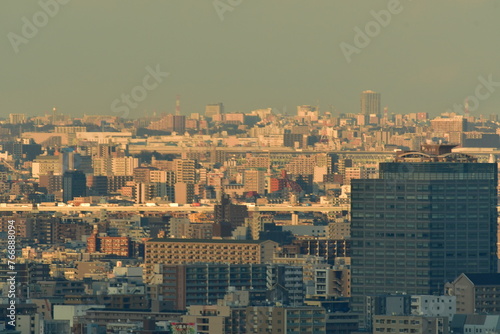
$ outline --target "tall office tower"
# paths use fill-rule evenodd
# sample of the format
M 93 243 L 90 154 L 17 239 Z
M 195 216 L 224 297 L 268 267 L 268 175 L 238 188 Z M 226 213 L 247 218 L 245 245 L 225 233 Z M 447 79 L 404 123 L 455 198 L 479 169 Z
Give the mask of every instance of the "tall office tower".
M 69 171 L 64 172 L 62 181 L 63 189 L 63 201 L 66 202 L 74 199 L 74 197 L 86 196 L 86 175 L 82 171 L 75 170 Z
M 186 159 L 175 159 L 173 160 L 174 164 L 174 170 L 176 174 L 176 182 L 182 182 L 194 184 L 195 182 L 195 162 L 194 160 Z
M 369 90 L 367 91 L 363 91 L 361 94 L 361 114 L 363 114 L 368 116 L 371 114 L 381 115 L 381 97 L 380 93 L 377 93 Z
M 399 292 L 428 295 L 442 293 L 445 282 L 451 281 L 462 273 L 494 273 L 497 269 L 496 243 L 497 239 L 497 165 L 492 163 L 477 163 L 476 159 L 465 154 L 451 153 L 452 145 L 422 145 L 422 152 L 401 152 L 393 163 L 380 163 L 379 179 L 351 180 L 352 248 L 352 311 L 362 312 L 366 295 Z
M 212 118 L 215 115 L 223 114 L 224 112 L 224 108 L 222 103 L 219 103 L 215 104 L 210 104 L 206 105 L 205 112 L 205 116 L 208 117 Z

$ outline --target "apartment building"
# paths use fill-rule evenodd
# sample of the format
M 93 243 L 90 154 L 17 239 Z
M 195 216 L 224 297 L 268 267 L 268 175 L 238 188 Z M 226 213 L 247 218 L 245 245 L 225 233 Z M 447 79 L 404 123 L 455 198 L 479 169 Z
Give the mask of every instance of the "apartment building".
M 374 316 L 373 325 L 373 333 L 417 333 L 440 334 L 449 334 L 448 317 L 436 317 L 414 316 L 396 316 L 378 315 Z
M 147 275 L 151 273 L 154 264 L 178 264 L 201 263 L 220 263 L 243 264 L 252 263 L 257 264 L 271 262 L 278 243 L 269 240 L 265 241 L 215 240 L 157 238 L 146 241 L 145 248 L 145 266 Z
M 456 296 L 456 314 L 500 314 L 500 273 L 467 274 L 463 273 L 452 282 L 445 284 L 445 291 L 447 295 Z

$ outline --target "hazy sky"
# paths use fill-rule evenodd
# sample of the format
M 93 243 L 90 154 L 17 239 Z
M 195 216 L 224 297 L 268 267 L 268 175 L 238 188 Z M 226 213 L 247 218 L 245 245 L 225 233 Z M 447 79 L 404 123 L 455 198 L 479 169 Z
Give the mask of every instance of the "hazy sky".
M 182 113 L 203 112 L 205 103 L 224 102 L 227 111 L 248 111 L 269 106 L 293 114 L 299 104 L 319 104 L 323 111 L 333 106 L 337 112 L 359 112 L 359 93 L 369 89 L 382 93 L 382 104 L 392 112 L 426 112 L 438 114 L 464 101 L 467 96 L 478 96 L 479 106 L 471 115 L 498 113 L 500 104 L 500 85 L 477 89 L 481 77 L 500 82 L 500 4 L 498 0 L 402 0 L 384 28 L 377 24 L 371 11 L 387 10 L 396 0 L 345 1 L 341 0 L 169 0 L 64 0 L 54 17 L 43 14 L 41 4 L 57 1 L 0 0 L 0 109 L 2 118 L 10 113 L 43 114 L 55 106 L 62 112 L 74 115 L 93 114 L 113 114 L 112 103 L 133 90 L 139 98 L 136 108 L 130 107 L 129 117 L 136 117 L 148 112 L 174 112 L 176 95 L 181 94 Z M 339 45 L 344 42 L 355 47 L 356 26 L 364 31 L 367 23 L 372 29 L 369 45 L 360 45 L 348 63 Z M 151 90 L 144 90 L 143 78 L 158 66 L 161 71 L 170 73 L 160 84 L 149 78 L 146 83 Z M 35 32 L 26 27 L 35 23 L 39 26 Z

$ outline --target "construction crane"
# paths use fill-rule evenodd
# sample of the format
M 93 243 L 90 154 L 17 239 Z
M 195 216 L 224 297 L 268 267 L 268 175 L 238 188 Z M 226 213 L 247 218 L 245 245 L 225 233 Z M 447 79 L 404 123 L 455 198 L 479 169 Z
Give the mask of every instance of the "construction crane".
M 0 159 L 0 164 L 1 164 L 6 167 L 13 173 L 16 175 L 19 175 L 19 171 L 10 164 L 4 159 L 2 159 L 4 158 Z

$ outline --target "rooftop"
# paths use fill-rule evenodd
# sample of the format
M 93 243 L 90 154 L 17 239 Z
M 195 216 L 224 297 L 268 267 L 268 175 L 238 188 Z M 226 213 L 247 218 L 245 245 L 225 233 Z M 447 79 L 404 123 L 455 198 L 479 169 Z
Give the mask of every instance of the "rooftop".
M 473 163 L 477 162 L 477 158 L 463 153 L 452 152 L 452 149 L 456 147 L 456 145 L 432 144 L 423 144 L 420 151 L 402 151 L 398 152 L 396 157 L 395 162 L 462 162 L 462 163 L 466 162 Z
M 465 273 L 464 275 L 475 285 L 500 285 L 500 273 L 473 273 L 469 274 Z
M 222 244 L 226 243 L 241 244 L 260 244 L 270 240 L 236 240 L 214 239 L 189 239 L 167 238 L 155 238 L 147 241 L 148 242 L 169 242 L 173 243 L 177 242 L 184 243 L 218 243 Z

